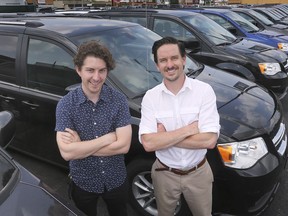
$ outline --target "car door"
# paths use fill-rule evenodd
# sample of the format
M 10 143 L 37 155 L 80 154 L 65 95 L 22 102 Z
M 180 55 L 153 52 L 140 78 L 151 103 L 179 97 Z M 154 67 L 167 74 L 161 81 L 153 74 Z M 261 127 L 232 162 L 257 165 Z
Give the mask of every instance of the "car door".
M 1 46 L 0 53 L 0 110 L 7 110 L 12 112 L 17 120 L 16 127 L 17 131 L 15 135 L 14 140 L 21 140 L 25 139 L 25 131 L 24 129 L 26 125 L 25 121 L 22 115 L 23 111 L 20 104 L 21 98 L 20 90 L 19 81 L 16 74 L 17 68 L 19 69 L 19 64 L 17 60 L 19 57 L 19 48 L 21 41 L 21 34 L 16 34 L 5 32 L 7 33 L 1 32 L 0 35 L 0 48 Z
M 73 56 L 73 51 L 68 49 L 59 43 L 54 40 L 46 39 L 39 37 L 29 36 L 25 36 L 21 53 L 22 57 L 21 67 L 26 69 L 21 72 L 21 79 L 22 83 L 20 89 L 21 99 L 20 104 L 26 124 L 25 133 L 27 139 L 12 145 L 17 149 L 36 157 L 54 164 L 67 167 L 67 163 L 61 158 L 56 141 L 56 134 L 54 130 L 55 126 L 55 112 L 56 106 L 61 97 L 67 93 L 66 88 L 67 87 L 81 82 L 80 78 L 74 69 Z

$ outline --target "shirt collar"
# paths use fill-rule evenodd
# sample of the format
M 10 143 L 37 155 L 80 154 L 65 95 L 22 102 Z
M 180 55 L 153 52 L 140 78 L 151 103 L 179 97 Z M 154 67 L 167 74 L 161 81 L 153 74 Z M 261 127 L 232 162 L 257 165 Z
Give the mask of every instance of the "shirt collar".
M 184 90 L 188 89 L 192 90 L 192 85 L 190 81 L 189 83 L 189 79 L 185 74 L 185 80 L 183 85 L 178 94 L 181 92 L 186 91 Z M 171 93 L 170 89 L 169 91 L 162 80 L 161 86 L 160 86 L 162 91 L 166 93 L 172 94 Z
M 78 105 L 87 102 L 85 101 L 89 101 L 85 94 L 84 94 L 81 84 L 76 90 L 76 94 L 78 99 L 78 103 L 77 103 Z M 102 87 L 99 98 L 99 102 L 100 100 L 107 101 L 108 99 L 108 87 L 104 82 L 104 85 Z

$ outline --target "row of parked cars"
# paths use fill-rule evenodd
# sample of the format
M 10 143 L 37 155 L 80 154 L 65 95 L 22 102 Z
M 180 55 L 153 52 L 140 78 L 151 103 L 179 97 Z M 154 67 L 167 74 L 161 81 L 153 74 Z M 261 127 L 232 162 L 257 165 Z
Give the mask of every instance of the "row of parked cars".
M 80 83 L 80 79 L 74 70 L 73 58 L 80 44 L 89 40 L 98 40 L 110 49 L 116 62 L 116 68 L 109 73 L 106 83 L 124 93 L 129 102 L 133 132 L 131 147 L 125 158 L 128 172 L 130 203 L 139 214 L 148 216 L 157 215 L 157 211 L 150 174 L 151 166 L 155 159 L 154 153 L 146 153 L 138 140 L 138 129 L 140 118 L 141 101 L 146 91 L 162 81 L 161 75 L 156 68 L 151 51 L 154 42 L 164 36 L 172 36 L 184 42 L 187 49 L 187 61 L 185 69 L 187 76 L 209 83 L 213 88 L 216 94 L 221 127 L 220 135 L 215 149 L 209 150 L 207 156 L 214 175 L 213 198 L 213 215 L 260 215 L 270 204 L 279 187 L 287 161 L 287 132 L 282 104 L 287 94 L 288 73 L 288 58 L 284 48 L 285 41 L 279 41 L 283 46 L 277 47 L 236 35 L 204 14 L 203 11 L 217 11 L 221 9 L 174 10 L 139 9 L 141 10 L 112 10 L 70 15 L 57 13 L 53 14 L 3 14 L 0 19 L 0 109 L 8 111 L 15 117 L 16 123 L 15 137 L 7 147 L 68 169 L 68 164 L 61 158 L 55 139 L 55 107 L 60 98 Z M 175 212 L 177 216 L 190 214 L 184 199 L 180 199 Z M 222 149 L 233 149 L 226 158 L 227 152 Z M 14 180 L 16 185 L 21 182 L 19 178 Z M 7 201 L 7 197 L 2 198 L 0 193 L 0 200 Z

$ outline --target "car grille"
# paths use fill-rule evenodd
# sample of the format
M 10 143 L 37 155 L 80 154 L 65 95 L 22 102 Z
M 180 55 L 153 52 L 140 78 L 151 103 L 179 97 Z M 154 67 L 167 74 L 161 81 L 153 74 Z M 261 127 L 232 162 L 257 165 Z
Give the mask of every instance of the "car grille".
M 273 139 L 274 140 L 272 140 L 279 154 L 284 155 L 285 152 L 287 147 L 287 137 L 285 125 L 284 123 L 281 123 L 279 129 Z

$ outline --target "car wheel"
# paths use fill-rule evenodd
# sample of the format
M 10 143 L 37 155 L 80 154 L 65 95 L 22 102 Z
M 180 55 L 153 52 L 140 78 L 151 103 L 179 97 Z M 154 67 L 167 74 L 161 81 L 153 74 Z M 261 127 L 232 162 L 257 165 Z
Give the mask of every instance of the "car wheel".
M 138 212 L 142 215 L 147 216 L 151 216 L 158 215 L 156 201 L 155 202 L 154 191 L 151 176 L 151 168 L 154 160 L 148 159 L 138 159 L 130 162 L 127 167 L 129 186 L 130 184 L 129 191 L 129 200 L 132 207 Z M 190 215 L 189 209 L 183 197 L 179 201 L 175 210 L 174 215 L 178 216 L 185 215 L 185 216 Z

